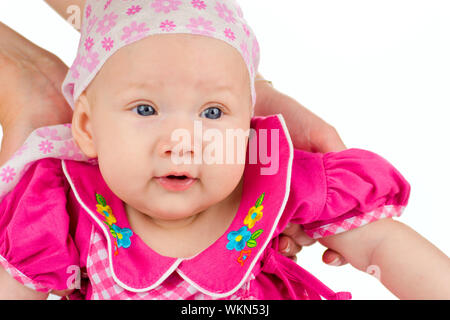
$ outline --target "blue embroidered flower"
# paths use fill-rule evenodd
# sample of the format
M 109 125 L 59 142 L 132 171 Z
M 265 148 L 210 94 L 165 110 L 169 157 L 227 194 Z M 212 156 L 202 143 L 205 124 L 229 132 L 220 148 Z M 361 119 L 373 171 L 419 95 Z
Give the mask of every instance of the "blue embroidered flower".
M 133 234 L 133 233 L 130 229 L 126 228 L 121 228 L 114 224 L 111 227 L 114 231 L 116 235 L 115 236 L 117 240 L 117 243 L 118 247 L 128 248 L 131 244 L 131 242 L 130 238 Z
M 245 226 L 236 231 L 232 231 L 226 236 L 229 241 L 226 247 L 229 250 L 233 250 L 240 251 L 245 247 L 247 242 L 250 238 L 251 236 L 251 232 L 247 230 L 249 229 Z

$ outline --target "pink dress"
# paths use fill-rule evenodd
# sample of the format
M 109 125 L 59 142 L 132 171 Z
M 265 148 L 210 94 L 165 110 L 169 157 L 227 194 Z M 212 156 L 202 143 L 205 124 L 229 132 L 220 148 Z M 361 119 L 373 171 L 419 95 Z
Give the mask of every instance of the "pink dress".
M 349 230 L 381 218 L 399 216 L 409 200 L 410 186 L 398 171 L 383 158 L 371 152 L 357 149 L 322 154 L 294 150 L 283 119 L 280 115 L 253 118 L 251 127 L 269 139 L 278 137 L 278 148 L 271 149 L 272 155 L 279 151 L 279 161 L 274 174 L 261 174 L 263 168 L 268 169 L 271 165 L 247 159 L 241 203 L 233 221 L 225 233 L 207 249 L 190 258 L 174 258 L 162 256 L 151 249 L 131 230 L 122 201 L 108 188 L 95 161 L 87 162 L 74 143 L 70 133 L 70 126 L 56 126 L 39 129 L 32 134 L 22 149 L 0 169 L 1 184 L 0 225 L 0 264 L 16 279 L 28 287 L 45 292 L 75 288 L 69 299 L 322 299 L 348 299 L 352 296 L 346 292 L 335 293 L 300 266 L 277 252 L 278 237 L 289 222 L 300 224 L 311 238 L 319 238 Z M 255 147 L 251 137 L 248 148 Z M 46 147 L 48 152 L 42 152 L 42 146 Z

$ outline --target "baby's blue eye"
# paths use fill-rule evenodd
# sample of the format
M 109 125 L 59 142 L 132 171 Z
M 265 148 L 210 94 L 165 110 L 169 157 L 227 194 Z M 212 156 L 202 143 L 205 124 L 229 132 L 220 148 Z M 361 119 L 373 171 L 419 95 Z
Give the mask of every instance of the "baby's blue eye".
M 209 119 L 217 119 L 221 117 L 223 113 L 222 110 L 216 107 L 210 107 L 206 109 L 201 113 L 201 117 L 205 117 Z
M 150 116 L 156 114 L 156 111 L 152 106 L 144 104 L 142 105 L 140 105 L 134 108 L 133 110 L 136 110 L 136 113 L 142 116 Z

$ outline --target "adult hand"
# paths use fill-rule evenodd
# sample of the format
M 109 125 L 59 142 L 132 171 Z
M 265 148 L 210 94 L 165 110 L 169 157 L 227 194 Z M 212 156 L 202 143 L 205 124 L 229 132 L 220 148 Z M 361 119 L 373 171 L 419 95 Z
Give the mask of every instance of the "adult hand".
M 68 68 L 57 56 L 35 45 L 5 25 L 0 22 L 0 121 L 3 131 L 3 136 L 0 157 L 0 165 L 4 164 L 23 143 L 31 132 L 39 127 L 71 122 L 72 116 L 72 110 L 63 97 L 60 88 Z
M 330 125 L 313 113 L 307 109 L 294 99 L 280 92 L 273 87 L 266 81 L 256 81 L 255 84 L 257 99 L 255 107 L 255 115 L 265 115 L 281 113 L 284 117 L 292 139 L 295 148 L 307 151 L 324 153 L 328 152 L 345 150 L 346 148 L 335 128 Z M 279 249 L 281 253 L 295 260 L 297 253 L 301 250 L 303 246 L 309 246 L 316 242 L 315 240 L 306 235 L 299 225 L 290 224 L 282 233 L 279 240 Z M 323 254 L 322 259 L 326 264 L 338 266 L 343 265 L 347 263 L 342 255 L 328 248 Z

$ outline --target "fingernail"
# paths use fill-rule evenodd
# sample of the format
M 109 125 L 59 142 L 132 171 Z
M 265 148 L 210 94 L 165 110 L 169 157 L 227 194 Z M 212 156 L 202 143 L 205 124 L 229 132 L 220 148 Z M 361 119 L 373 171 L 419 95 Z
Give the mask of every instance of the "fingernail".
M 327 264 L 330 264 L 328 265 L 336 266 L 340 266 L 342 264 L 342 260 L 338 257 L 336 258 L 331 262 Z
M 286 254 L 287 253 L 289 252 L 290 246 L 290 245 L 288 241 L 286 247 L 281 251 Z

